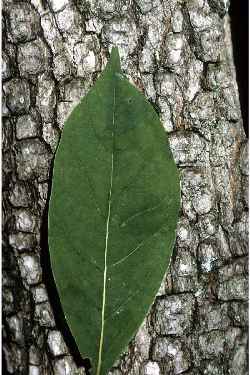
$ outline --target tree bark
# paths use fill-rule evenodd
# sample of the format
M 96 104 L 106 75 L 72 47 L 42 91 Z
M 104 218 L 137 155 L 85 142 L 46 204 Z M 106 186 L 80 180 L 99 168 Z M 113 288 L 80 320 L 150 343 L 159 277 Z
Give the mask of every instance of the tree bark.
M 175 247 L 171 264 L 153 305 L 138 333 L 110 373 L 114 375 L 213 374 L 247 375 L 248 281 L 247 277 L 248 223 L 247 142 L 243 131 L 232 52 L 227 0 L 130 0 L 126 1 L 34 0 L 24 2 L 5 0 L 3 6 L 3 267 L 3 348 L 6 373 L 35 375 L 48 374 L 65 375 L 84 372 L 84 366 L 65 326 L 50 272 L 46 233 L 47 206 L 52 173 L 52 162 L 65 119 L 81 97 L 85 95 L 105 65 L 112 45 L 118 45 L 122 60 L 122 69 L 134 84 L 145 93 L 159 114 L 168 135 L 173 155 L 181 174 L 182 204 Z

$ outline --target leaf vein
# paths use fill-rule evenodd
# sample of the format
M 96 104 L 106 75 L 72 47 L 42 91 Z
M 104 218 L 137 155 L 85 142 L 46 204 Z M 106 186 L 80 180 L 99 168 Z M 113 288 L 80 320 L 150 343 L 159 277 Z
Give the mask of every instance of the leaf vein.
M 108 248 L 109 232 L 109 228 L 111 212 L 112 195 L 113 185 L 114 164 L 115 134 L 115 128 L 114 130 L 115 122 L 115 87 L 114 85 L 113 96 L 113 107 L 112 130 L 112 137 L 113 143 L 112 148 L 111 163 L 110 184 L 108 204 L 108 212 L 106 224 L 105 250 L 104 259 L 104 264 L 103 287 L 103 299 L 102 304 L 101 327 L 101 331 L 99 345 L 98 363 L 97 367 L 97 371 L 96 375 L 100 375 L 102 362 L 103 343 L 104 337 L 105 314 L 106 300 L 106 292 L 107 270 L 107 262 Z
M 151 212 L 155 210 L 161 206 L 164 201 L 168 198 L 167 194 L 165 197 L 158 202 L 155 206 L 144 209 L 132 215 L 121 223 L 120 225 L 121 227 L 125 227 L 127 224 L 127 223 L 144 214 L 147 213 Z
M 141 290 L 137 290 L 136 292 L 129 296 L 128 297 L 125 301 L 121 303 L 117 309 L 108 316 L 105 320 L 105 322 L 109 320 L 111 318 L 116 314 L 121 312 L 121 309 L 125 307 L 128 303 L 130 301 L 136 296 L 140 293 Z
M 136 252 L 149 240 L 157 234 L 159 233 L 166 223 L 165 221 L 164 224 L 160 226 L 160 228 L 148 237 L 142 241 L 128 254 L 127 255 L 116 262 L 110 265 L 109 267 L 113 267 L 124 262 L 126 260 L 132 255 Z

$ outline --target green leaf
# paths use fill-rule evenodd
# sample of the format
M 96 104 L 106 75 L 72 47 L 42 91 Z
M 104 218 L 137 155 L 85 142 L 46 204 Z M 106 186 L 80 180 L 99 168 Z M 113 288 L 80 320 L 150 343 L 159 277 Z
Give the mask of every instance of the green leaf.
M 82 356 L 90 358 L 94 375 L 104 375 L 123 351 L 141 324 L 153 301 L 169 263 L 175 238 L 175 233 L 180 202 L 179 179 L 178 172 L 172 157 L 166 134 L 159 120 L 158 116 L 142 94 L 122 75 L 118 49 L 113 47 L 110 60 L 101 76 L 87 95 L 76 107 L 66 121 L 61 140 L 55 159 L 54 166 L 52 190 L 49 209 L 49 244 L 52 268 L 65 316 Z

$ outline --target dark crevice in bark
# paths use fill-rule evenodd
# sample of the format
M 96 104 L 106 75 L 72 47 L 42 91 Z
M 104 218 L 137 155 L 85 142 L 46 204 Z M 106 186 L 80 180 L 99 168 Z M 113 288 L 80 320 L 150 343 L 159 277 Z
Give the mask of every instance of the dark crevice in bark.
M 3 350 L 2 351 L 2 374 L 10 374 L 7 370 L 6 361 L 5 356 Z
M 248 87 L 249 85 L 249 73 L 248 69 L 249 63 L 249 46 L 248 25 L 249 27 L 248 10 L 249 6 L 247 1 L 240 2 L 236 0 L 232 0 L 230 6 L 229 13 L 231 20 L 232 41 L 233 45 L 233 49 L 234 61 L 236 69 L 236 76 L 238 85 L 240 102 L 242 115 L 243 119 L 243 124 L 247 138 L 249 135 L 248 125 L 249 119 L 248 107 L 249 99 Z

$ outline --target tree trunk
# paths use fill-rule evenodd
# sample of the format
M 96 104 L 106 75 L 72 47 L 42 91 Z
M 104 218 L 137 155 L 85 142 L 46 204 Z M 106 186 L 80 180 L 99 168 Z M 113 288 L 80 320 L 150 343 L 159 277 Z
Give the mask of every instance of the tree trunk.
M 233 61 L 227 0 L 100 0 L 51 0 L 33 0 L 25 2 L 5 0 L 3 6 L 3 92 L 3 214 L 3 344 L 5 373 L 31 375 L 52 374 L 61 375 L 83 373 L 88 363 L 82 361 L 65 324 L 53 283 L 49 262 L 46 227 L 47 208 L 52 172 L 52 162 L 65 119 L 81 97 L 85 95 L 106 63 L 112 45 L 119 45 L 123 71 L 137 87 L 142 90 L 158 112 L 168 135 L 173 155 L 181 173 L 182 206 L 178 226 L 176 244 L 169 269 L 149 314 L 127 350 L 109 374 L 115 375 L 212 374 L 247 375 L 247 321 L 248 317 L 247 240 L 247 197 L 248 193 L 247 144 L 243 130 Z

